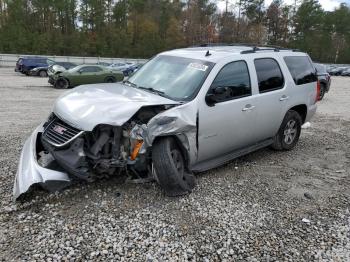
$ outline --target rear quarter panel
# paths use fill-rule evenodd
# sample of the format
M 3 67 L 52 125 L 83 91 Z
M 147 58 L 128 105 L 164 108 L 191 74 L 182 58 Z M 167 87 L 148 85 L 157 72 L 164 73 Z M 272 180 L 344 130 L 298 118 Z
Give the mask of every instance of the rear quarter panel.
M 285 76 L 285 80 L 287 85 L 287 94 L 290 99 L 288 100 L 287 107 L 286 111 L 295 106 L 300 105 L 307 105 L 308 111 L 314 108 L 316 95 L 317 95 L 317 82 L 313 82 L 305 84 L 296 85 L 290 72 L 284 60 L 284 57 L 297 56 L 308 56 L 303 53 L 296 52 L 292 54 L 284 54 L 281 51 L 280 55 L 281 59 L 281 66 Z M 311 62 L 311 59 L 309 58 L 311 66 L 314 68 Z

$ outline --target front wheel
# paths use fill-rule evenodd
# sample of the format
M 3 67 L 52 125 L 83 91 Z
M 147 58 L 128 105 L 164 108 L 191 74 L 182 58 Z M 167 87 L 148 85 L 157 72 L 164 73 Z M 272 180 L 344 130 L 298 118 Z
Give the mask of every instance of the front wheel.
M 57 79 L 54 85 L 54 88 L 59 89 L 65 89 L 69 88 L 69 83 L 67 79 L 63 78 L 58 78 L 60 79 Z
M 187 194 L 191 192 L 195 185 L 195 179 L 194 175 L 189 173 L 186 169 L 186 163 L 183 155 L 181 151 L 174 138 L 169 137 L 165 138 L 162 138 L 155 142 L 152 148 L 152 157 L 153 163 L 155 170 L 156 179 L 165 192 L 166 196 L 179 196 Z
M 299 139 L 301 131 L 302 120 L 298 112 L 297 112 L 293 110 L 289 110 L 286 114 L 278 132 L 274 138 L 274 142 L 272 146 L 275 150 L 290 150 L 295 147 Z

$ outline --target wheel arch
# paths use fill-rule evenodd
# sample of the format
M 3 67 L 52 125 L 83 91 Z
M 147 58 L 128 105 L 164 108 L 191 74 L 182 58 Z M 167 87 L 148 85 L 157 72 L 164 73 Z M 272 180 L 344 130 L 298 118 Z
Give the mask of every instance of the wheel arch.
M 304 124 L 307 116 L 307 106 L 304 104 L 299 104 L 301 105 L 297 105 L 292 107 L 287 111 L 292 110 L 296 111 L 301 117 L 302 119 L 302 124 Z
M 72 87 L 72 84 L 69 78 L 62 76 L 60 77 L 55 81 L 61 80 L 59 79 L 63 79 L 67 81 L 68 83 L 68 88 Z

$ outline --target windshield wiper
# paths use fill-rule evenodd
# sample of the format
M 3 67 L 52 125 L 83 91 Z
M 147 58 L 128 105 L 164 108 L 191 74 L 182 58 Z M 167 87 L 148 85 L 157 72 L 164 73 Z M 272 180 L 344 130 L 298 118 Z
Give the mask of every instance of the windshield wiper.
M 156 93 L 160 95 L 164 95 L 165 97 L 165 93 L 163 91 L 157 90 L 151 87 L 147 87 L 137 86 L 137 88 L 150 91 L 154 93 Z
M 144 90 L 149 91 L 153 93 L 158 94 L 160 96 L 173 100 L 173 98 L 165 93 L 165 92 L 155 89 L 151 87 L 147 87 L 137 86 L 137 88 Z
M 127 85 L 144 90 L 149 91 L 153 93 L 155 93 L 163 97 L 170 98 L 171 100 L 171 97 L 165 94 L 165 92 L 158 90 L 155 89 L 151 87 L 147 87 L 139 86 L 134 83 L 133 83 L 128 80 L 122 82 L 125 84 L 129 84 Z

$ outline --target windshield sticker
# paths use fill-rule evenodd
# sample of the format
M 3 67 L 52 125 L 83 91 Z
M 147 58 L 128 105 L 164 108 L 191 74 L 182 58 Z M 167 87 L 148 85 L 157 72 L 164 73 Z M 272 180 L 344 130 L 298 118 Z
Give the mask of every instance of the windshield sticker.
M 191 63 L 187 66 L 189 67 L 197 70 L 204 71 L 206 71 L 208 68 L 208 66 L 202 64 L 196 63 Z

